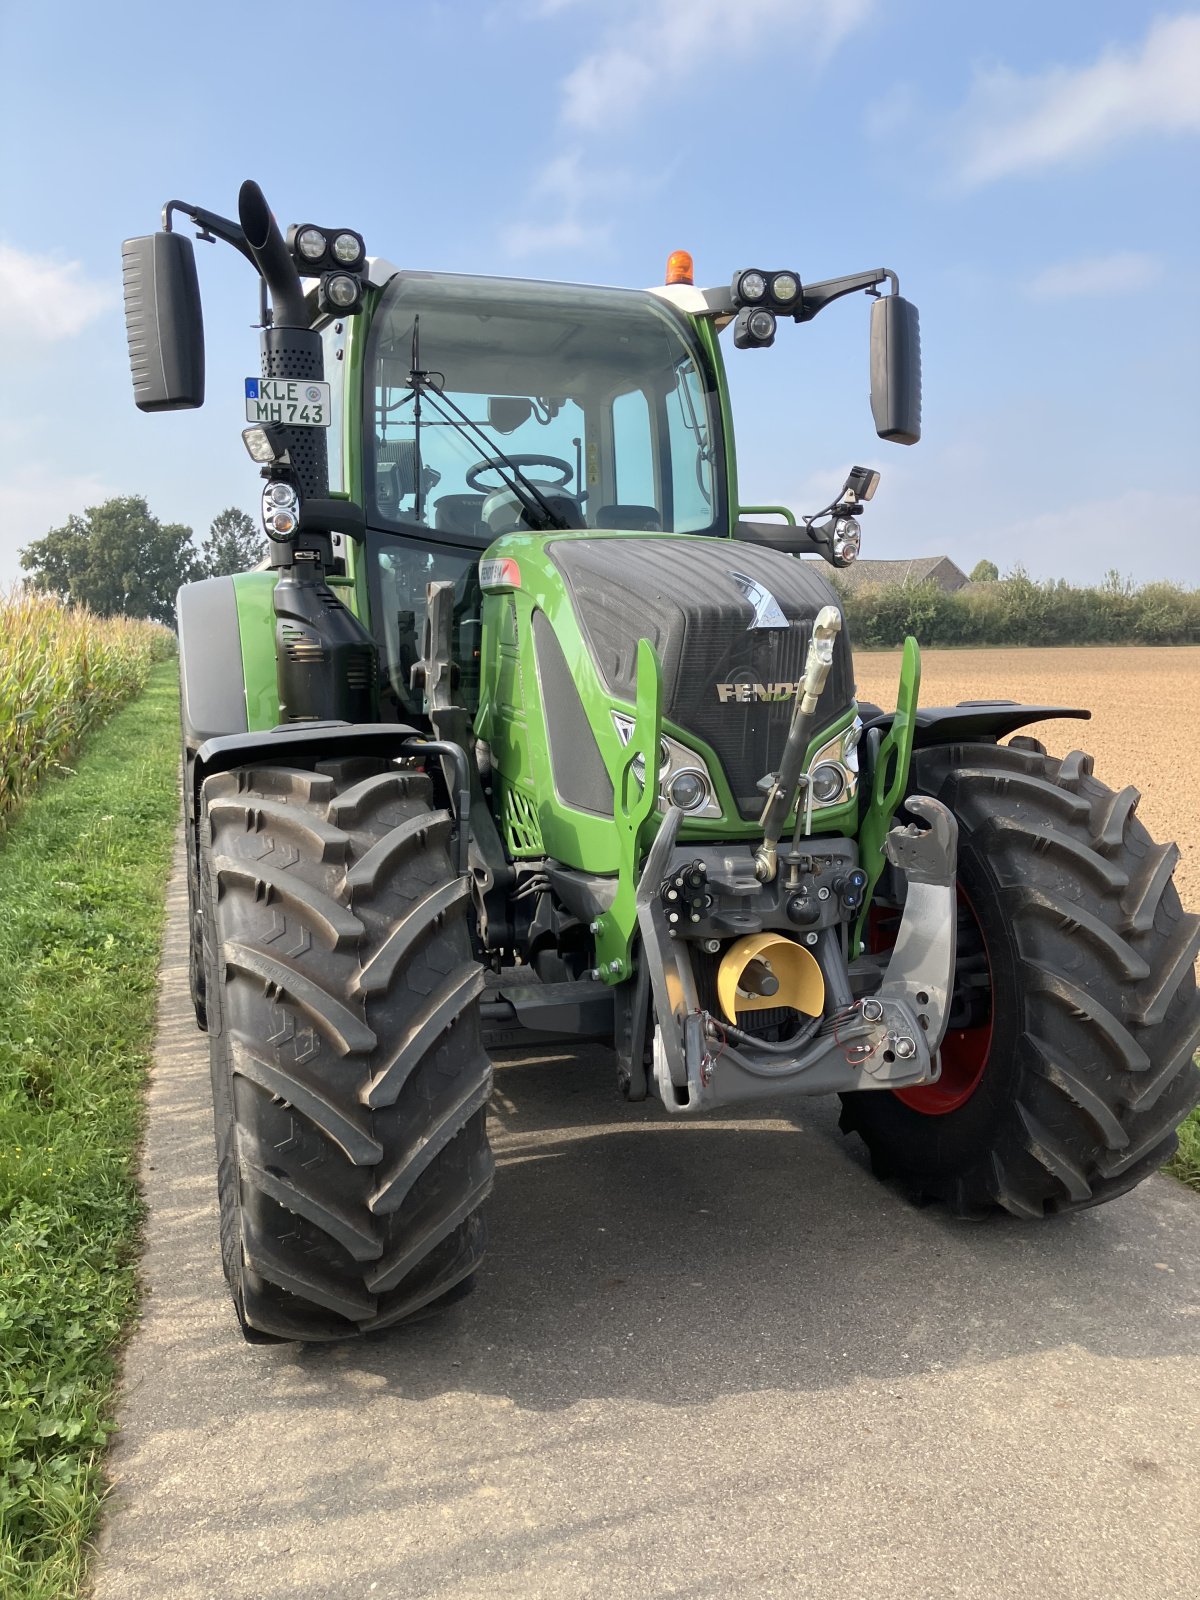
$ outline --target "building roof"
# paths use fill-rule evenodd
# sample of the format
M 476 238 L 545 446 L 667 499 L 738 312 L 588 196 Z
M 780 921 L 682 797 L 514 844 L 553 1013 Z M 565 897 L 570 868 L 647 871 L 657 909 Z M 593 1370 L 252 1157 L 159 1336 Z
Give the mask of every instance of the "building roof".
M 860 560 L 839 572 L 839 578 L 853 591 L 895 585 L 917 584 L 932 580 L 946 590 L 955 590 L 966 585 L 969 579 L 948 556 L 936 555 L 927 557 L 896 560 Z

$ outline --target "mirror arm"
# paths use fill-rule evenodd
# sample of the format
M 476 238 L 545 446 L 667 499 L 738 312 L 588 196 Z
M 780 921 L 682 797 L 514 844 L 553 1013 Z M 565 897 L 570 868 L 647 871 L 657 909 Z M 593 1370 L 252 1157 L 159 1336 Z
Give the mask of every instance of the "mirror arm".
M 889 281 L 894 294 L 899 292 L 897 275 L 889 269 L 879 268 L 847 276 L 804 285 L 801 306 L 794 318 L 798 323 L 810 320 L 833 301 L 848 294 L 863 291 L 869 292 L 884 281 Z
M 179 200 L 170 200 L 164 206 L 162 212 L 162 227 L 164 232 L 172 232 L 172 212 L 180 211 L 194 222 L 199 230 L 197 237 L 207 243 L 219 239 L 231 245 L 246 257 L 257 272 L 257 266 L 242 229 L 239 224 L 204 208 Z

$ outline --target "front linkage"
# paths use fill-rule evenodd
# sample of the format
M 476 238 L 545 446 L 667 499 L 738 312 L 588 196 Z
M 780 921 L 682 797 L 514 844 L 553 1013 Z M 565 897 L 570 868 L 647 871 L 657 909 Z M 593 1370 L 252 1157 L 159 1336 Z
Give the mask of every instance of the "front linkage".
M 653 1083 L 665 1107 L 674 1114 L 763 1097 L 911 1087 L 936 1082 L 954 982 L 957 825 L 951 812 L 937 800 L 916 795 L 907 808 L 919 821 L 892 827 L 875 851 L 905 878 L 907 890 L 899 937 L 884 970 L 868 956 L 849 961 L 850 924 L 863 908 L 865 887 L 879 876 L 874 859 L 864 869 L 853 840 L 808 838 L 804 825 L 802 764 L 841 619 L 835 608 L 826 607 L 814 622 L 802 687 L 777 774 L 768 782 L 761 845 L 680 848 L 677 843 L 682 811 L 669 807 L 640 874 L 636 895 L 637 918 L 657 1021 L 653 1039 Z M 737 1024 L 738 1016 L 786 1006 L 804 1019 L 796 1032 L 783 1040 L 760 1037 Z M 779 853 L 779 835 L 794 806 L 797 818 L 791 847 Z M 720 955 L 714 986 L 711 964 Z
M 692 955 L 719 944 L 713 929 L 756 924 L 763 930 L 787 924 L 780 896 L 754 881 L 750 853 L 681 851 L 676 844 L 681 812 L 669 810 L 643 869 L 637 897 L 639 923 L 658 1021 L 653 1042 L 654 1086 L 669 1112 L 692 1112 L 738 1101 L 790 1095 L 908 1087 L 937 1081 L 938 1051 L 946 1026 L 954 975 L 954 927 L 957 827 L 950 812 L 937 801 L 914 796 L 909 809 L 930 826 L 895 827 L 884 845 L 889 862 L 907 874 L 909 889 L 897 945 L 877 988 L 878 969 L 868 962 L 847 963 L 844 946 L 845 905 L 837 890 L 856 870 L 857 852 L 849 841 L 807 845 L 785 853 L 783 895 L 813 906 L 815 923 L 793 949 L 812 964 L 808 974 L 787 974 L 793 998 L 809 1016 L 796 1035 L 778 1042 L 756 1037 L 703 1006 Z M 730 948 L 721 965 L 741 966 L 740 1003 L 755 990 L 768 1002 L 781 994 L 772 965 L 785 966 L 789 941 L 745 936 Z M 700 910 L 687 912 L 687 932 L 671 927 L 669 907 L 691 891 Z M 872 992 L 855 994 L 867 982 Z

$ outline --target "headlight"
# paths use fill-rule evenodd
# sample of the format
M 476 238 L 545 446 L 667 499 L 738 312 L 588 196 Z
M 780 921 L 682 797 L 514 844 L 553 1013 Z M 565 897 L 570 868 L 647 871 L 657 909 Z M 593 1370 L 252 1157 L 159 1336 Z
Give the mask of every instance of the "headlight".
M 709 786 L 703 774 L 695 768 L 685 768 L 674 773 L 667 781 L 664 787 L 668 801 L 685 812 L 697 811 L 704 805 L 710 794 Z
M 721 808 L 711 777 L 701 756 L 669 736 L 663 735 L 660 742 L 659 753 L 660 758 L 659 779 L 660 807 L 672 802 L 693 816 L 716 818 L 721 815 Z M 623 746 L 627 746 L 633 734 L 635 719 L 627 713 L 612 711 L 614 727 Z M 640 757 L 633 764 L 633 771 L 639 782 L 644 784 L 644 764 Z
M 262 518 L 264 527 L 270 538 L 289 539 L 298 530 L 299 508 L 299 494 L 292 484 L 281 481 L 273 481 L 265 486 L 262 497 Z
M 832 804 L 842 797 L 847 785 L 846 775 L 841 767 L 833 763 L 824 763 L 811 771 L 810 782 L 815 803 L 823 805 Z
M 844 803 L 857 793 L 859 773 L 857 748 L 862 729 L 861 719 L 855 718 L 853 722 L 816 751 L 808 769 L 811 801 L 814 809 Z
M 861 526 L 854 517 L 838 518 L 834 526 L 832 537 L 832 551 L 836 565 L 848 566 L 858 558 L 861 547 Z
M 295 242 L 297 251 L 307 262 L 318 262 L 326 255 L 327 241 L 325 236 L 319 229 L 310 226 L 302 228 L 297 234 Z

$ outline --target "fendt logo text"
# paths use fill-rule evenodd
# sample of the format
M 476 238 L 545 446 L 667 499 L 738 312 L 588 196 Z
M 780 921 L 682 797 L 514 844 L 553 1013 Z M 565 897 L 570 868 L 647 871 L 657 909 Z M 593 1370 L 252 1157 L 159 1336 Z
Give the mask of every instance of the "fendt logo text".
M 742 682 L 717 682 L 716 689 L 721 703 L 735 702 L 739 703 L 785 701 L 793 699 L 801 687 L 799 682 L 788 681 L 766 684 Z

